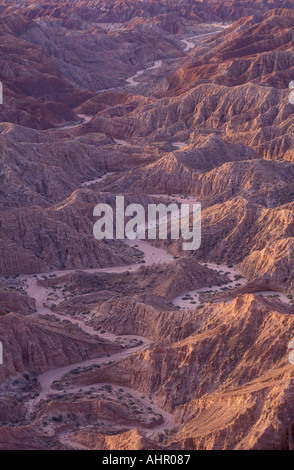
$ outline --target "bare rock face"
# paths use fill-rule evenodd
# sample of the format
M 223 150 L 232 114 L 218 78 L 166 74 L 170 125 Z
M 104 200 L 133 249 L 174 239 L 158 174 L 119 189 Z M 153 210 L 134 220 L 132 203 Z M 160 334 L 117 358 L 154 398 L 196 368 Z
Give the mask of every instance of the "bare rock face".
M 221 139 L 212 137 L 205 147 L 201 147 L 194 150 L 184 150 L 167 154 L 157 161 L 144 167 L 111 177 L 106 183 L 106 187 L 114 186 L 119 191 L 131 191 L 135 193 L 139 191 L 149 192 L 153 191 L 162 194 L 171 193 L 188 194 L 198 197 L 205 207 L 228 201 L 238 196 L 244 197 L 251 202 L 268 207 L 284 204 L 292 200 L 292 188 L 294 177 L 292 164 L 285 162 L 274 162 L 258 158 L 256 154 L 247 148 L 226 144 Z M 224 152 L 222 159 L 221 148 Z M 275 183 L 279 180 L 278 188 Z M 213 170 L 208 168 L 213 166 Z
M 163 418 L 158 416 L 155 418 L 153 415 L 153 421 L 147 414 L 147 416 L 137 411 L 133 412 L 126 404 L 118 403 L 115 400 L 105 399 L 77 399 L 73 402 L 69 403 L 55 403 L 53 402 L 42 408 L 42 410 L 37 418 L 48 421 L 53 417 L 62 415 L 63 416 L 73 413 L 82 420 L 84 420 L 84 424 L 93 425 L 100 421 L 102 422 L 106 420 L 115 421 L 118 426 L 129 426 L 134 428 L 144 426 L 151 429 L 163 423 Z
M 70 2 L 63 2 L 62 6 L 56 1 L 41 0 L 36 7 L 31 5 L 29 1 L 25 1 L 20 7 L 18 3 L 10 5 L 10 10 L 14 11 L 14 8 L 30 18 L 45 18 L 50 17 L 61 24 L 75 30 L 90 21 L 97 23 L 114 23 L 122 21 L 127 22 L 133 18 L 138 20 L 138 17 L 146 21 L 150 20 L 150 17 L 158 21 L 170 23 L 175 15 L 177 22 L 185 20 L 200 21 L 204 22 L 208 21 L 214 21 L 222 19 L 226 20 L 230 19 L 235 20 L 244 16 L 248 16 L 258 12 L 262 13 L 275 8 L 287 8 L 290 2 L 282 1 L 275 1 L 268 3 L 264 1 L 251 4 L 246 3 L 242 4 L 237 1 L 230 2 L 224 1 L 221 5 L 215 0 L 210 0 L 204 3 L 196 3 L 191 0 L 183 2 L 174 2 L 170 0 L 165 0 L 145 2 L 134 2 L 131 0 L 121 3 L 114 0 L 108 2 L 107 0 L 94 2 L 90 7 L 87 1 L 83 0 L 74 5 Z
M 117 365 L 113 365 L 102 371 L 87 373 L 78 383 L 88 384 L 107 381 L 122 386 L 128 385 L 137 388 L 143 393 L 156 395 L 156 402 L 170 410 L 175 410 L 177 424 L 180 429 L 172 440 L 178 445 L 189 449 L 252 448 L 291 448 L 288 431 L 292 406 L 292 394 L 293 374 L 292 367 L 288 362 L 287 345 L 293 333 L 293 321 L 290 307 L 284 307 L 279 303 L 275 304 L 252 295 L 238 297 L 231 306 L 223 304 L 207 307 L 199 312 L 195 318 L 186 318 L 187 323 L 193 325 L 192 331 L 183 339 L 182 334 L 183 328 L 188 332 L 186 325 L 180 325 L 169 334 L 170 343 L 158 342 L 149 351 L 135 355 L 118 366 L 124 369 L 124 375 L 119 375 Z M 281 409 L 285 418 L 280 420 Z M 167 323 L 172 320 L 167 316 Z M 225 409 L 231 410 L 224 414 Z M 256 413 L 257 406 L 260 412 Z
M 79 431 L 70 435 L 70 440 L 75 443 L 79 444 L 90 450 L 156 450 L 162 448 L 157 443 L 142 436 L 138 431 L 134 429 L 117 435 L 108 435 Z
M 249 17 L 240 19 L 229 28 L 215 37 L 209 38 L 197 48 L 190 52 L 191 63 L 184 66 L 185 74 L 180 69 L 170 79 L 171 89 L 181 86 L 188 88 L 187 84 L 193 80 L 193 85 L 203 83 L 207 81 L 232 87 L 247 83 L 254 83 L 277 88 L 287 88 L 292 75 L 290 70 L 293 57 L 289 44 L 292 36 L 293 10 L 281 10 L 277 9 L 262 15 L 253 15 Z M 271 30 L 271 36 L 265 41 L 264 39 L 268 34 Z M 186 81 L 182 80 L 185 75 Z
M 207 134 L 217 132 L 226 134 L 228 140 L 237 144 L 250 145 L 263 157 L 272 158 L 282 158 L 291 161 L 293 157 L 290 137 L 288 131 L 292 118 L 293 110 L 289 102 L 289 89 L 282 89 L 268 88 L 252 83 L 229 88 L 222 85 L 211 83 L 205 83 L 182 92 L 179 96 L 158 100 L 154 108 L 143 108 L 140 115 L 129 116 L 133 119 L 132 135 L 138 137 L 151 137 L 157 140 L 170 140 L 171 136 L 180 137 L 183 130 L 188 137 L 194 139 L 201 132 Z M 269 141 L 265 136 L 265 127 L 270 137 Z M 193 132 L 197 128 L 201 131 Z M 117 118 L 117 126 L 120 120 Z M 260 109 L 264 110 L 262 115 Z
M 0 446 L 1 450 L 9 450 L 12 448 L 16 450 L 47 450 L 60 449 L 61 447 L 57 440 L 53 438 L 46 436 L 42 435 L 34 425 L 30 426 L 18 426 L 11 428 L 12 427 L 1 426 L 0 433 Z
M 13 312 L 17 313 L 21 315 L 30 315 L 36 311 L 36 303 L 35 299 L 29 297 L 16 292 L 0 292 L 0 310 L 7 313 L 9 312 Z
M 294 273 L 294 163 L 293 142 L 294 110 L 289 83 L 294 80 L 293 30 L 294 18 L 292 2 L 284 0 L 249 2 L 208 0 L 204 2 L 165 0 L 136 1 L 132 0 L 21 1 L 1 1 L 0 36 L 0 67 L 5 99 L 0 109 L 0 338 L 4 359 L 0 367 L 0 449 L 200 450 L 205 449 L 293 449 L 293 356 L 287 347 L 293 339 Z M 115 208 L 117 194 L 124 196 L 126 205 L 139 202 L 146 210 L 148 204 L 193 201 L 202 204 L 202 240 L 199 250 L 184 252 L 181 239 L 173 240 L 168 226 L 167 240 L 143 241 L 95 240 L 93 208 L 101 202 Z M 178 295 L 186 305 L 178 307 Z
M 164 270 L 162 272 L 159 267 L 159 274 L 158 285 L 154 287 L 151 291 L 154 295 L 162 296 L 169 300 L 190 290 L 203 287 L 209 285 L 214 285 L 224 280 L 223 276 L 201 265 L 196 261 L 192 259 L 183 259 L 173 263 Z M 144 276 L 148 275 L 148 271 Z
M 292 269 L 293 203 L 271 208 L 266 208 L 259 204 L 250 202 L 238 197 L 230 200 L 223 204 L 217 204 L 204 210 L 202 219 L 203 229 L 202 245 L 198 251 L 193 254 L 198 258 L 210 259 L 218 263 L 225 259 L 227 263 L 240 263 L 239 267 L 249 281 L 271 289 L 291 293 L 293 288 Z M 174 253 L 181 253 L 181 242 L 175 241 L 169 249 Z M 273 191 L 272 196 L 276 197 Z
M 173 445 L 179 445 L 189 449 L 209 450 L 228 449 L 243 450 L 247 449 L 258 450 L 265 448 L 275 450 L 289 450 L 293 449 L 291 422 L 293 391 L 293 374 L 285 371 L 277 375 L 265 376 L 261 384 L 256 382 L 250 386 L 220 395 L 214 394 L 191 402 L 178 410 L 180 419 L 189 414 L 193 416 L 176 436 Z
M 177 311 L 168 311 L 156 308 L 156 306 L 149 305 L 141 300 L 135 300 L 131 298 L 125 298 L 118 300 L 110 300 L 106 302 L 97 309 L 94 317 L 91 323 L 95 328 L 99 329 L 103 327 L 117 335 L 128 335 L 133 333 L 150 338 L 154 341 L 160 340 L 167 335 L 171 334 L 175 330 L 182 328 L 193 315 L 191 312 Z
M 1 397 L 0 400 L 0 420 L 1 422 L 12 423 L 17 423 L 23 421 L 25 417 L 25 411 L 26 413 L 25 407 L 14 398 L 10 397 Z
M 287 239 L 276 241 L 271 244 L 267 247 L 260 251 L 251 253 L 241 264 L 241 268 L 250 281 L 256 282 L 258 280 L 264 282 L 264 285 L 271 289 L 279 291 L 280 289 L 286 291 L 292 292 L 294 283 L 293 276 L 293 270 L 291 267 L 294 254 L 294 249 L 292 237 Z
M 121 242 L 111 241 L 108 243 L 94 239 L 93 231 L 94 223 L 93 212 L 94 206 L 102 200 L 85 188 L 76 192 L 62 203 L 47 209 L 36 206 L 30 208 L 25 211 L 18 209 L 12 212 L 4 211 L 2 218 L 2 225 L 0 229 L 2 233 L 0 246 L 1 258 L 0 273 L 10 275 L 22 273 L 48 272 L 54 268 L 60 270 L 74 267 L 79 268 L 87 267 L 92 268 L 110 266 L 108 264 L 121 265 L 136 261 L 133 255 Z M 21 232 L 26 227 L 25 235 Z M 118 256 L 121 250 L 121 257 Z
M 54 310 L 60 313 L 69 313 L 73 309 L 81 312 L 85 310 L 86 306 L 91 309 L 95 308 L 95 304 L 100 304 L 109 299 L 121 299 L 122 296 L 131 295 L 137 297 L 141 303 L 145 302 L 151 306 L 158 303 L 159 309 L 173 308 L 171 301 L 175 297 L 192 289 L 202 288 L 207 285 L 221 284 L 227 280 L 225 276 L 220 274 L 213 270 L 201 265 L 193 258 L 177 260 L 169 264 L 164 264 L 161 266 L 152 265 L 149 267 L 142 267 L 134 272 L 112 273 L 85 273 L 81 271 L 77 273 L 39 282 L 41 286 L 54 288 L 67 285 L 67 291 L 76 293 L 73 297 L 60 303 Z
M 3 345 L 3 365 L 0 370 L 0 380 L 1 384 L 9 375 L 14 375 L 18 372 L 22 373 L 28 370 L 40 373 L 54 368 L 76 363 L 118 350 L 118 346 L 112 344 L 103 340 L 98 340 L 83 334 L 78 338 L 67 330 L 61 331 L 51 326 L 40 324 L 35 320 L 11 313 L 5 316 L 0 319 L 0 340 Z
M 32 128 L 42 129 L 57 127 L 64 122 L 75 122 L 78 118 L 73 109 L 94 96 L 98 90 L 123 85 L 130 71 L 135 73 L 146 62 L 158 59 L 162 56 L 176 57 L 181 54 L 181 48 L 160 29 L 160 33 L 152 31 L 143 34 L 136 30 L 124 30 L 118 36 L 98 27 L 88 28 L 86 35 L 84 29 L 68 35 L 66 30 L 56 21 L 53 28 L 48 20 L 42 21 L 39 16 L 37 21 L 18 15 L 2 15 L 0 27 L 3 44 L 1 58 L 3 65 L 2 79 L 4 83 L 7 99 L 1 110 L 2 121 L 12 122 Z M 118 77 L 117 69 L 123 75 Z M 109 62 L 109 52 L 113 58 Z M 8 60 L 10 65 L 6 67 Z

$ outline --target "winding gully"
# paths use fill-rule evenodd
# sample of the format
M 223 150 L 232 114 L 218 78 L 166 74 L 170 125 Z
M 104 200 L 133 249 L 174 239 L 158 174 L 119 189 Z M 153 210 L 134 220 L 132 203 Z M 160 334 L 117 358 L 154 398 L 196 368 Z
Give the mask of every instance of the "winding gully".
M 59 315 L 46 306 L 46 301 L 49 289 L 44 288 L 37 283 L 41 275 L 54 275 L 59 276 L 74 273 L 75 269 L 38 274 L 39 278 L 32 275 L 22 275 L 21 278 L 26 285 L 27 294 L 36 300 L 36 312 L 31 316 L 36 318 L 48 314 L 57 318 L 68 321 L 77 326 L 85 333 L 91 336 L 97 336 L 97 332 L 82 320 L 75 319 L 68 315 Z M 39 376 L 40 394 L 28 402 L 28 414 L 32 414 L 40 402 L 61 393 L 53 387 L 53 383 L 59 380 L 71 371 L 73 367 L 88 367 L 94 364 L 104 365 L 106 357 L 101 357 L 50 370 Z M 139 431 L 148 438 L 153 438 L 167 430 L 174 428 L 176 424 L 173 415 L 167 412 L 154 404 L 151 398 L 142 398 L 140 393 L 136 390 L 124 387 L 125 391 L 130 393 L 136 398 L 140 399 L 146 408 L 152 406 L 153 411 L 162 415 L 163 421 L 160 425 L 150 428 L 138 427 Z M 144 254 L 145 266 L 170 263 L 174 261 L 173 257 L 167 250 L 154 247 L 142 240 L 126 240 L 125 243 L 132 247 L 136 245 Z M 118 362 L 123 360 L 132 355 L 145 350 L 151 345 L 151 339 L 134 335 L 120 336 L 123 340 L 137 341 L 138 345 L 123 350 L 107 357 L 107 361 Z M 98 269 L 84 269 L 83 271 L 90 273 L 120 273 L 137 270 L 141 267 L 140 263 L 127 266 Z M 134 76 L 127 79 L 126 84 L 132 88 L 140 84 L 136 81 L 145 71 L 159 69 L 163 64 L 163 60 L 157 60 L 154 65 L 138 72 Z M 106 385 L 111 385 L 114 390 L 119 387 L 114 384 L 97 383 L 93 386 L 68 387 L 65 393 L 76 393 L 81 391 L 85 392 Z M 185 46 L 184 52 L 190 52 L 195 46 L 194 40 L 200 37 L 210 36 L 221 31 L 216 31 L 180 40 Z M 84 449 L 85 447 L 70 441 L 69 433 L 63 432 L 58 437 L 60 443 L 71 448 Z M 68 124 L 58 129 L 68 129 L 82 125 L 90 121 L 92 116 L 80 115 L 80 122 L 72 124 Z M 237 270 L 231 270 L 226 266 L 219 266 L 209 265 L 213 269 L 229 271 L 233 277 Z M 119 337 L 107 332 L 102 338 L 115 342 Z M 181 308 L 186 308 L 181 299 L 184 295 L 173 300 L 174 304 Z M 174 146 L 181 150 L 188 144 L 175 142 Z M 95 181 L 85 182 L 83 186 L 91 186 Z M 124 141 L 115 141 L 119 145 L 129 145 Z M 178 195 L 175 200 L 182 202 L 182 196 Z M 99 90 L 99 94 L 111 90 Z M 195 291 L 191 294 L 198 295 L 199 291 Z M 102 182 L 101 177 L 96 181 Z

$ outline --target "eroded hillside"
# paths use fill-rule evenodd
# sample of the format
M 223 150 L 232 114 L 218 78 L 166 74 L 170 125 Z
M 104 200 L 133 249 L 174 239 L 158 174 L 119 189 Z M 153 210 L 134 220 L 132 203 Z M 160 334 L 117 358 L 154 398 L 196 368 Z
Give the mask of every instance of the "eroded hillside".
M 290 1 L 254 2 L 103 1 L 45 2 L 0 1 L 0 73 L 5 99 L 0 108 L 0 340 L 3 345 L 4 363 L 0 367 L 0 449 L 208 449 L 293 449 L 293 366 L 290 362 L 288 346 L 294 335 L 294 161 L 293 146 L 294 106 L 289 99 L 289 83 L 294 80 L 294 11 Z M 167 240 L 96 240 L 93 235 L 93 208 L 100 203 L 115 206 L 117 194 L 125 197 L 125 204 L 202 203 L 202 241 L 198 251 L 183 251 L 182 239 L 172 240 L 170 225 Z

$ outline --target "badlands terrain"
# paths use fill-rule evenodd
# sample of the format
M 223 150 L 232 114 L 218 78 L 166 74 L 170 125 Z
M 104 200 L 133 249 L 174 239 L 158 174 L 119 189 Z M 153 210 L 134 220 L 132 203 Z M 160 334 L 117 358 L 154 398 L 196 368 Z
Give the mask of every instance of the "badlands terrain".
M 280 0 L 262 1 L 208 0 L 203 2 L 174 0 L 144 1 L 128 0 L 28 1 L 0 0 L 0 79 L 3 83 L 4 101 L 0 108 L 0 340 L 3 346 L 3 363 L 0 367 L 0 449 L 103 450 L 289 450 L 294 448 L 294 360 L 288 347 L 294 336 L 294 102 L 291 96 L 294 77 L 294 2 Z M 202 243 L 197 251 L 183 251 L 181 239 L 153 240 L 95 240 L 93 209 L 99 202 L 115 206 L 116 195 L 123 195 L 127 204 L 202 202 Z

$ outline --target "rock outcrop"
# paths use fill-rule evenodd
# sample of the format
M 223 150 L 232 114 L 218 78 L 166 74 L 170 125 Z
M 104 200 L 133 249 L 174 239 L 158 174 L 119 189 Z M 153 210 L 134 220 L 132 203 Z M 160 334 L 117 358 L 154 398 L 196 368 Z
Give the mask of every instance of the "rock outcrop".
M 26 318 L 12 313 L 0 318 L 0 340 L 3 346 L 3 364 L 0 368 L 0 383 L 2 384 L 5 379 L 18 373 L 24 373 L 27 371 L 32 371 L 39 374 L 48 370 L 80 362 L 84 360 L 106 355 L 115 352 L 119 351 L 119 346 L 107 341 L 103 339 L 92 338 L 91 336 L 83 334 L 79 336 L 69 331 L 70 329 L 61 330 L 51 325 L 40 324 L 37 320 Z
M 293 68 L 294 11 L 291 1 L 278 0 L 251 2 L 209 0 L 201 2 L 189 0 L 100 0 L 56 1 L 0 0 L 0 68 L 5 100 L 0 108 L 0 355 L 3 347 L 3 362 L 0 366 L 0 448 L 4 450 L 95 449 L 110 450 L 290 450 L 294 449 L 293 417 L 293 372 L 294 292 L 294 145 Z M 124 196 L 127 205 L 202 203 L 202 238 L 199 250 L 184 251 L 181 238 L 173 240 L 169 222 L 166 240 L 95 240 L 93 208 L 100 203 L 116 208 L 116 195 Z

